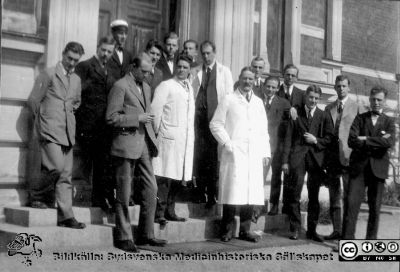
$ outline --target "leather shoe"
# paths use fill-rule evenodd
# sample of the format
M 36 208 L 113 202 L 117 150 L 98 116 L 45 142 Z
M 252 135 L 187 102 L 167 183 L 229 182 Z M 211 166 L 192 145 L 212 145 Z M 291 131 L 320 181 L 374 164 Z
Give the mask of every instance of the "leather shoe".
M 224 242 L 228 242 L 233 238 L 229 235 L 224 235 L 221 237 L 221 241 Z
M 253 234 L 249 232 L 240 232 L 239 235 L 239 239 L 247 241 L 256 243 L 259 242 L 259 241 L 261 237 L 257 235 Z
M 289 237 L 289 239 L 294 240 L 298 240 L 299 234 L 299 232 L 298 231 L 295 231 L 291 232 L 291 233 Z
M 217 202 L 215 198 L 216 197 L 209 197 L 207 202 L 205 206 L 206 209 L 211 209 Z
M 61 227 L 65 227 L 77 229 L 83 229 L 87 226 L 83 223 L 79 222 L 74 218 L 70 218 L 63 221 L 57 223 L 57 225 Z
M 317 242 L 323 242 L 323 238 L 314 231 L 315 232 L 306 232 L 306 238 Z
M 165 227 L 168 222 L 164 217 L 159 217 L 161 218 L 157 218 L 153 221 L 156 223 L 160 224 L 161 227 Z
M 339 240 L 341 239 L 341 235 L 338 231 L 334 231 L 329 235 L 324 237 L 325 240 Z
M 33 208 L 42 209 L 47 209 L 48 207 L 45 203 L 38 201 L 33 201 L 30 206 Z
M 139 249 L 137 248 L 132 240 L 121 240 L 119 241 L 115 241 L 115 247 L 124 251 L 129 252 L 139 252 Z
M 183 222 L 187 221 L 187 219 L 182 217 L 178 217 L 177 215 L 171 216 L 166 215 L 165 218 L 166 220 L 171 221 Z
M 164 247 L 167 243 L 167 241 L 162 239 L 151 238 L 147 239 L 140 238 L 136 240 L 136 245 L 143 246 L 150 245 L 148 246 Z
M 269 212 L 268 211 L 268 215 L 273 216 L 278 214 L 278 205 L 276 204 L 272 204 L 272 206 Z

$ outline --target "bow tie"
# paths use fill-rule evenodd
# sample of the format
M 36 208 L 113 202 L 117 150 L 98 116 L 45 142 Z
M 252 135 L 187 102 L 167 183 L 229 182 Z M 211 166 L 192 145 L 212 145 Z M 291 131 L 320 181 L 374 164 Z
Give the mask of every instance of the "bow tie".
M 120 52 L 124 51 L 123 50 L 123 47 L 117 47 L 116 50 Z
M 170 57 L 167 57 L 167 61 L 169 61 L 173 62 L 174 60 L 174 56 Z
M 371 114 L 374 116 L 379 116 L 382 114 L 378 111 L 371 111 Z
M 138 80 L 135 80 L 136 85 L 141 86 L 142 86 L 142 81 Z

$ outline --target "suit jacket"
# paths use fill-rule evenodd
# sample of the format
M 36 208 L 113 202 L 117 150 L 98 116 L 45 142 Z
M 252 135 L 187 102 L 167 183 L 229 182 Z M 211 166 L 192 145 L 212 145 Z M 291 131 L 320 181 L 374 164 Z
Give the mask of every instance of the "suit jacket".
M 37 79 L 31 94 L 27 102 L 35 117 L 35 123 L 38 133 L 40 139 L 52 142 L 60 145 L 71 146 L 75 144 L 75 120 L 74 111 L 79 107 L 81 92 L 81 81 L 78 75 L 71 73 L 69 81 L 65 73 L 60 61 L 56 66 L 45 70 Z
M 156 88 L 163 80 L 163 74 L 161 70 L 156 67 L 154 67 L 154 73 L 149 75 L 150 76 L 146 78 L 147 80 L 147 82 L 151 88 L 151 102 L 153 99 L 154 93 Z
M 353 176 L 358 175 L 366 167 L 369 161 L 373 174 L 380 179 L 385 179 L 388 177 L 389 159 L 388 150 L 395 144 L 395 126 L 394 119 L 382 113 L 377 120 L 377 121 L 374 127 L 371 118 L 371 112 L 369 111 L 359 115 L 355 118 L 350 130 L 348 141 L 349 147 L 353 149 L 350 158 L 350 175 Z M 367 136 L 367 141 L 362 141 L 357 139 L 358 136 Z M 391 136 L 387 138 L 383 137 L 385 134 Z
M 82 102 L 76 113 L 77 130 L 77 134 L 81 136 L 87 135 L 91 135 L 103 132 L 106 126 L 105 118 L 105 114 L 107 106 L 107 98 L 112 85 L 115 81 L 109 67 L 106 66 L 107 75 L 97 59 L 94 55 L 93 57 L 85 61 L 79 63 L 76 68 L 76 73 L 80 76 L 82 84 Z
M 139 115 L 145 113 L 150 113 L 151 108 L 150 99 L 150 86 L 144 82 L 142 84 L 142 94 L 135 82 L 135 78 L 129 73 L 114 84 L 109 94 L 108 99 L 106 115 L 107 123 L 113 126 L 113 137 L 111 149 L 111 155 L 129 159 L 138 159 L 142 154 L 144 145 L 148 144 L 149 151 L 151 156 L 157 156 L 158 151 L 156 138 L 151 122 L 144 124 L 139 122 Z M 147 135 L 147 140 L 144 139 Z
M 355 118 L 359 113 L 364 111 L 355 101 L 350 98 L 349 97 L 343 107 L 342 116 L 340 121 L 338 134 L 333 140 L 331 145 L 329 149 L 333 155 L 339 151 L 338 157 L 339 161 L 342 166 L 348 166 L 349 164 L 350 155 L 352 150 L 348 145 L 348 140 L 350 128 Z M 334 127 L 335 127 L 337 119 L 338 100 L 337 100 L 326 106 L 325 111 L 329 116 L 332 122 Z M 339 150 L 335 149 L 339 145 Z
M 170 71 L 167 61 L 163 53 L 161 57 L 159 60 L 156 65 L 156 67 L 160 70 L 161 70 L 163 77 L 163 81 L 170 79 L 174 76 L 173 72 Z M 176 58 L 177 56 L 175 54 L 174 61 L 174 68 L 175 70 L 175 66 Z
M 120 79 L 120 78 L 124 77 L 125 74 L 129 72 L 130 66 L 133 62 L 134 57 L 133 57 L 132 53 L 129 52 L 125 49 L 123 49 L 123 62 L 121 63 L 117 54 L 115 50 L 111 58 L 108 62 L 107 64 L 108 68 L 111 73 L 112 77 L 116 80 Z
M 328 115 L 317 107 L 312 118 L 310 126 L 305 112 L 304 106 L 298 109 L 298 118 L 295 120 L 290 120 L 288 126 L 284 144 L 283 157 L 283 163 L 289 163 L 290 167 L 293 168 L 297 167 L 299 163 L 304 162 L 307 152 L 311 151 L 311 154 L 319 166 L 322 167 L 324 160 L 324 151 L 331 141 L 333 134 L 333 125 Z M 317 138 L 317 144 L 310 144 L 306 143 L 303 136 L 305 132 L 309 132 Z
M 269 110 L 267 105 L 264 103 L 268 121 L 268 130 L 270 142 L 271 149 L 273 153 L 282 151 L 282 145 L 285 137 L 289 119 L 290 103 L 285 99 L 275 95 L 273 96 Z
M 305 101 L 305 92 L 295 86 L 293 86 L 293 88 L 291 96 L 289 98 L 285 92 L 284 85 L 282 84 L 279 89 L 276 95 L 287 99 L 290 103 L 292 107 L 296 107 L 298 109 L 302 107 L 306 104 Z
M 226 95 L 234 92 L 233 85 L 233 81 L 231 72 L 228 67 L 223 65 L 216 61 L 216 86 L 218 103 L 220 103 Z M 202 66 L 199 66 L 191 70 L 195 75 L 192 82 L 194 93 L 195 98 L 196 98 L 200 88 L 202 82 L 202 78 L 203 74 Z

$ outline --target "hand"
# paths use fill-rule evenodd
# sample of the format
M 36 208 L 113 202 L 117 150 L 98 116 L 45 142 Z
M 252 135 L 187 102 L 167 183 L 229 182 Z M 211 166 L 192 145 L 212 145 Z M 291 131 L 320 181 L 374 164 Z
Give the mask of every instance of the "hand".
M 154 114 L 146 113 L 144 113 L 139 115 L 139 121 L 140 123 L 144 123 L 145 124 L 153 121 L 154 119 Z
M 224 146 L 224 147 L 227 151 L 232 153 L 233 151 L 233 145 L 231 141 L 229 141 L 225 143 Z
M 282 165 L 282 170 L 285 175 L 288 175 L 289 173 L 289 167 L 287 163 L 286 163 Z
M 391 135 L 390 134 L 386 134 L 382 136 L 383 138 L 387 139 L 391 137 Z
M 357 139 L 361 141 L 366 141 L 367 137 L 365 136 L 358 136 Z
M 264 157 L 263 160 L 263 166 L 266 167 L 268 166 L 270 162 L 270 158 L 268 157 Z
M 307 132 L 303 135 L 306 142 L 306 143 L 311 144 L 317 144 L 317 140 L 315 136 Z
M 290 109 L 290 116 L 292 120 L 296 120 L 298 116 L 296 108 L 292 107 Z

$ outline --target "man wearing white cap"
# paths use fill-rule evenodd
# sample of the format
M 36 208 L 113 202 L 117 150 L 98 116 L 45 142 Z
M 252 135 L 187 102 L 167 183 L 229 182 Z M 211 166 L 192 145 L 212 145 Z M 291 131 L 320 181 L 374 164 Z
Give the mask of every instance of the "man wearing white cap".
M 133 55 L 124 48 L 128 33 L 128 23 L 124 20 L 118 19 L 111 22 L 110 26 L 113 38 L 116 40 L 116 44 L 114 52 L 112 57 L 108 63 L 109 68 L 113 77 L 117 80 L 123 77 L 126 73 L 129 68 L 129 66 L 133 61 Z

